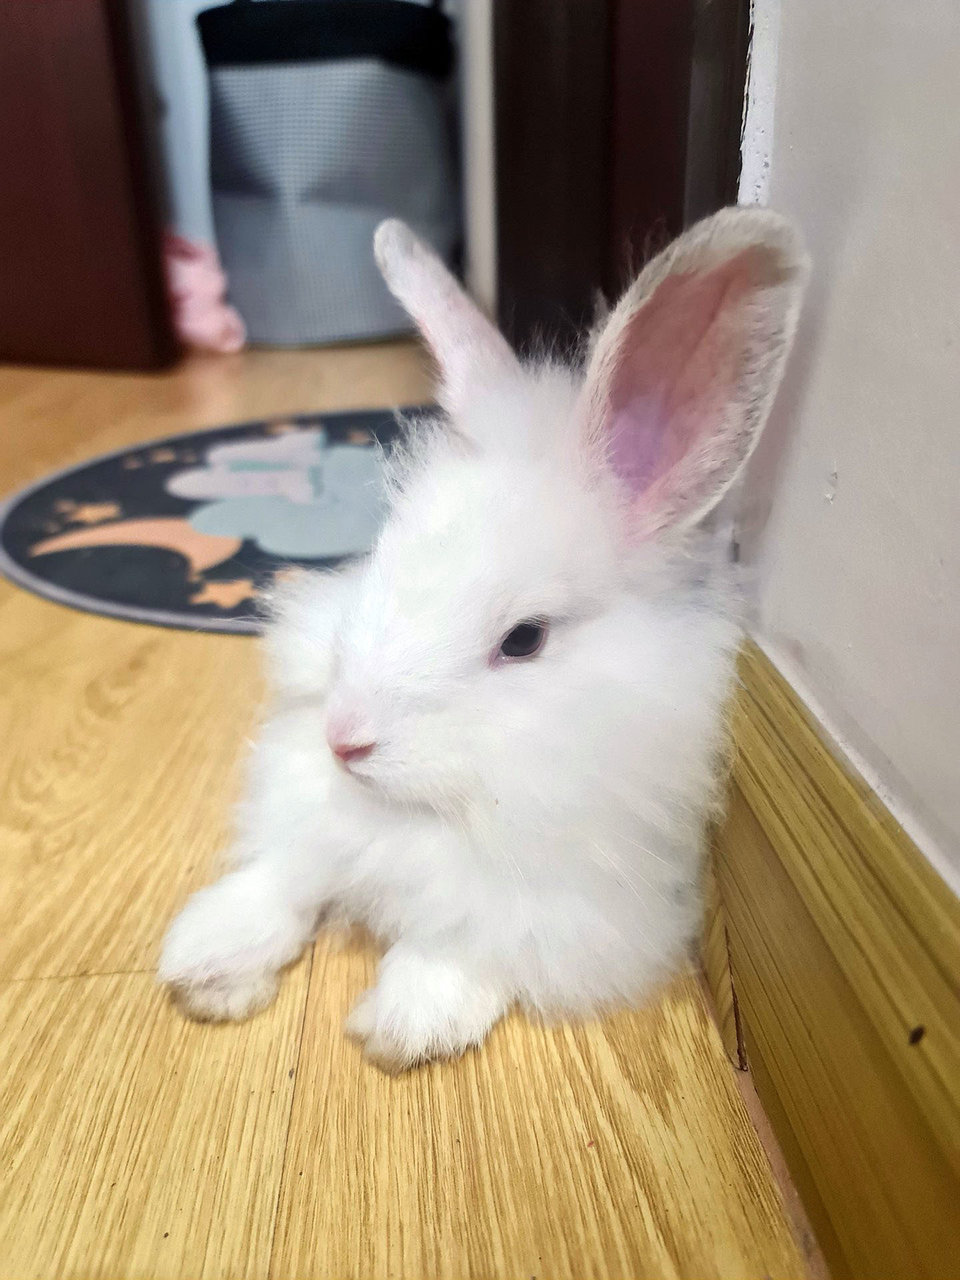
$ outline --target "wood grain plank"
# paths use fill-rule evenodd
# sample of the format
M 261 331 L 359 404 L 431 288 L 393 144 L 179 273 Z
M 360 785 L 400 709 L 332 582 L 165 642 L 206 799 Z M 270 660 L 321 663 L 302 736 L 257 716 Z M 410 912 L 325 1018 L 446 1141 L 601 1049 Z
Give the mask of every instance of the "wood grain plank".
M 397 1275 L 425 1277 L 521 1276 L 796 1277 L 804 1273 L 757 1137 L 749 1125 L 697 981 L 683 979 L 654 1007 L 579 1027 L 544 1028 L 514 1017 L 496 1030 L 485 1048 L 455 1064 L 438 1064 L 394 1080 L 368 1069 L 341 1032 L 345 1012 L 373 975 L 373 955 L 354 948 L 339 952 L 321 941 L 315 958 L 272 1271 L 273 1277 L 337 1278 Z
M 167 1002 L 149 975 L 120 975 L 5 983 L 0 994 L 0 1274 L 22 1280 L 110 1277 L 265 1277 L 291 1105 L 308 970 L 305 962 L 288 975 L 278 1004 L 257 1020 L 240 1027 L 201 1026 L 186 1022 Z
M 834 757 L 792 691 L 757 650 L 742 659 L 743 688 L 733 717 L 737 751 L 733 801 L 716 843 L 718 872 L 731 946 L 733 974 L 751 1069 L 834 1274 L 909 1280 L 960 1275 L 960 1098 L 960 1004 L 955 987 L 960 968 L 960 905 L 862 782 Z
M 166 923 L 188 893 L 208 879 L 229 832 L 228 806 L 238 783 L 236 762 L 253 719 L 261 686 L 252 642 L 161 631 L 124 623 L 91 619 L 12 592 L 0 607 L 0 677 L 8 680 L 0 708 L 0 733 L 17 747 L 0 755 L 1 826 L 5 864 L 0 889 L 0 977 L 34 977 L 152 968 Z

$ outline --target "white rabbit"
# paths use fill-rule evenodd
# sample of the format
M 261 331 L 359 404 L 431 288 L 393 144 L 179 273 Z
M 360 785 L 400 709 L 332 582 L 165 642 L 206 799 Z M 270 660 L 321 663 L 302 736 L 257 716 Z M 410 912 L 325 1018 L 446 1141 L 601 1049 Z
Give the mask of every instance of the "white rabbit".
M 442 421 L 411 424 L 407 447 L 390 460 L 391 511 L 372 555 L 340 573 L 303 575 L 281 589 L 266 644 L 275 698 L 254 747 L 229 875 L 192 897 L 168 932 L 158 973 L 188 1013 L 202 1019 L 244 1018 L 274 999 L 281 969 L 297 957 L 328 914 L 366 924 L 386 947 L 376 985 L 361 997 L 346 1025 L 376 1063 L 393 1070 L 476 1046 L 513 1003 L 547 1015 L 581 1014 L 645 996 L 682 961 L 697 931 L 703 832 L 721 791 L 724 713 L 738 640 L 724 555 L 697 526 L 730 486 L 757 441 L 791 344 L 806 273 L 804 250 L 787 221 L 765 210 L 725 210 L 692 228 L 646 267 L 594 337 L 581 369 L 548 362 L 523 365 L 432 253 L 402 223 L 385 222 L 375 236 L 377 259 L 392 291 L 415 319 L 439 366 Z

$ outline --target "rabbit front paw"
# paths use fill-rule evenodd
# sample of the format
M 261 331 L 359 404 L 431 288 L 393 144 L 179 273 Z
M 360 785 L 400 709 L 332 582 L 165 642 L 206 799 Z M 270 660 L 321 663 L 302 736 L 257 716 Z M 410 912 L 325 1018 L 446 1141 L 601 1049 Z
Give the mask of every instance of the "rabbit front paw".
M 169 983 L 171 998 L 184 1015 L 195 1021 L 206 1022 L 241 1021 L 251 1017 L 271 1004 L 277 995 L 280 979 L 276 972 L 262 972 L 258 974 L 231 978 L 225 976 L 218 979 L 195 982 Z
M 394 1075 L 431 1059 L 459 1057 L 469 1048 L 479 1045 L 510 1003 L 495 985 L 479 981 L 454 963 L 444 959 L 425 957 L 395 948 L 383 960 L 377 985 L 363 994 L 346 1021 L 346 1033 L 360 1044 L 369 1062 Z
M 252 865 L 231 874 L 194 895 L 173 922 L 164 941 L 157 979 L 169 988 L 174 1001 L 186 1015 L 200 1021 L 243 1020 L 271 1004 L 278 990 L 280 970 L 298 956 L 309 935 L 296 913 L 280 899 L 260 868 Z

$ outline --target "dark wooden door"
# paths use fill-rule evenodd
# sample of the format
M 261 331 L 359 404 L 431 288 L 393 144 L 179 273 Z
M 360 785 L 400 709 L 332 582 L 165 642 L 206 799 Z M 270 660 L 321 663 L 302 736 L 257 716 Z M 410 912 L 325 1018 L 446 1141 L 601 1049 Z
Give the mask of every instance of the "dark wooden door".
M 165 300 L 155 202 L 144 140 L 129 12 L 123 0 L 2 0 L 0 14 L 0 360 L 146 369 L 168 363 L 176 350 Z

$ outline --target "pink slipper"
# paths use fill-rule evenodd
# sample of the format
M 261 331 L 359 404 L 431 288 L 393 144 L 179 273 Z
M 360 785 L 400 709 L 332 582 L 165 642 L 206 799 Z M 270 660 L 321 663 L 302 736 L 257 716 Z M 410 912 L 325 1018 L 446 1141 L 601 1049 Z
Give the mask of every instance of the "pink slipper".
M 181 340 L 190 348 L 210 352 L 231 353 L 241 350 L 246 340 L 245 324 L 236 309 L 225 301 L 227 282 L 215 249 L 206 243 L 192 241 L 171 231 L 164 234 L 164 256 L 168 288 L 173 306 L 174 327 Z

